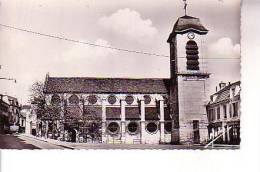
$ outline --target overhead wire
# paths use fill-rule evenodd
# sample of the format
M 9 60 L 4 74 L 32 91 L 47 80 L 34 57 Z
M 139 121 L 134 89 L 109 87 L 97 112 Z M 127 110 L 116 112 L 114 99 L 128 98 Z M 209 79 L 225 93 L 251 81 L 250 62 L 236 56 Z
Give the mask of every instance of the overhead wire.
M 46 37 L 62 40 L 72 42 L 86 45 L 95 47 L 99 47 L 109 49 L 125 52 L 132 53 L 141 54 L 145 55 L 161 57 L 165 57 L 169 58 L 170 56 L 168 55 L 160 54 L 149 52 L 147 52 L 139 50 L 133 50 L 121 48 L 109 46 L 97 44 L 89 42 L 81 41 L 70 38 L 59 36 L 53 34 L 49 34 L 38 32 L 31 30 L 26 29 L 13 26 L 0 23 L 0 27 L 1 26 L 5 28 L 16 30 L 33 34 Z M 239 58 L 235 58 L 229 57 L 223 58 L 219 57 L 215 58 L 211 57 L 212 58 L 202 58 L 205 59 L 241 59 Z M 177 57 L 180 58 L 187 58 L 185 57 Z

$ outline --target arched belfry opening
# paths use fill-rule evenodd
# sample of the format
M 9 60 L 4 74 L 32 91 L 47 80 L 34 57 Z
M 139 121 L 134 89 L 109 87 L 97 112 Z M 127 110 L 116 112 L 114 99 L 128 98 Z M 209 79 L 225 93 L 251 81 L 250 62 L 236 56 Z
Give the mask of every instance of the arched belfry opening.
M 186 55 L 187 63 L 186 61 L 187 66 L 187 70 L 199 70 L 199 54 L 198 47 L 197 43 L 193 40 L 189 40 L 186 44 Z

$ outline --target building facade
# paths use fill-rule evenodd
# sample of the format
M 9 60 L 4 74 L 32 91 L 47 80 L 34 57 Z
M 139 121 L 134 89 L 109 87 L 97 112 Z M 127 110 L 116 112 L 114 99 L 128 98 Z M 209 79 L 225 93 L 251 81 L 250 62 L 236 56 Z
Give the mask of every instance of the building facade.
M 206 104 L 207 80 L 209 76 L 205 69 L 204 56 L 204 41 L 208 31 L 200 22 L 198 18 L 185 15 L 177 20 L 167 41 L 170 45 L 170 64 L 171 76 L 168 78 L 155 79 L 149 78 L 140 79 L 118 78 L 90 78 L 86 77 L 76 78 L 63 78 L 46 76 L 44 91 L 47 111 L 41 121 L 41 130 L 54 138 L 75 142 L 92 142 L 138 144 L 157 144 L 161 143 L 184 144 L 199 144 L 207 142 L 208 136 L 207 124 Z
M 19 132 L 19 127 L 20 113 L 21 107 L 17 99 L 17 98 L 11 96 L 5 95 L 0 95 L 1 99 L 1 107 L 2 117 L 1 121 L 2 129 L 4 128 L 5 133 L 14 132 Z
M 27 105 L 22 105 L 21 108 L 19 120 L 19 132 L 21 133 L 25 133 L 26 123 L 26 116 L 24 112 L 25 110 L 26 109 L 30 106 Z
M 17 99 L 17 98 L 11 96 L 7 96 L 7 98 L 9 106 L 9 121 L 10 125 L 19 126 L 19 122 L 20 114 L 21 107 Z
M 24 134 L 32 135 L 36 136 L 37 132 L 37 116 L 33 109 L 31 105 L 23 105 L 22 107 L 21 114 L 22 118 L 20 118 L 20 127 L 24 128 L 24 130 L 22 130 L 26 133 Z
M 9 129 L 9 116 L 8 118 L 9 112 L 9 104 L 5 102 L 2 98 L 1 96 L 0 103 L 0 134 L 5 134 Z
M 222 82 L 219 85 L 219 89 L 215 91 L 217 92 L 215 94 L 211 95 L 211 99 L 208 105 L 207 106 L 207 111 L 209 124 L 208 128 L 209 132 L 209 138 L 212 139 L 216 138 L 220 135 L 222 135 L 218 140 L 217 138 L 216 143 L 235 144 L 240 144 L 240 114 L 241 116 L 240 107 L 240 93 L 241 89 L 240 85 L 240 81 L 236 82 L 227 84 Z

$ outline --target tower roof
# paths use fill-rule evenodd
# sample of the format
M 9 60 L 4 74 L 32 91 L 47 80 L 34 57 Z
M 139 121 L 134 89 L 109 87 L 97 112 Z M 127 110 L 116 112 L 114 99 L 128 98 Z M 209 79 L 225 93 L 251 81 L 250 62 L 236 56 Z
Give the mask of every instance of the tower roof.
M 201 35 L 204 35 L 208 33 L 208 31 L 201 23 L 199 18 L 197 18 L 190 16 L 185 15 L 185 16 L 180 17 L 175 24 L 172 32 L 169 37 L 167 42 L 171 42 L 173 36 L 177 34 L 184 34 L 190 32 L 194 32 Z

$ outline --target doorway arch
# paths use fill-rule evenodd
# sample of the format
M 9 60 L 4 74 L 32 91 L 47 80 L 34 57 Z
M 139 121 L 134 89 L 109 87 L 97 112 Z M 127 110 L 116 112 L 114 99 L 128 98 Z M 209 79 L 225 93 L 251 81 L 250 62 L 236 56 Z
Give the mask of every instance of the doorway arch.
M 74 128 L 73 128 L 69 130 L 71 138 L 71 142 L 76 142 L 77 134 L 77 130 Z

